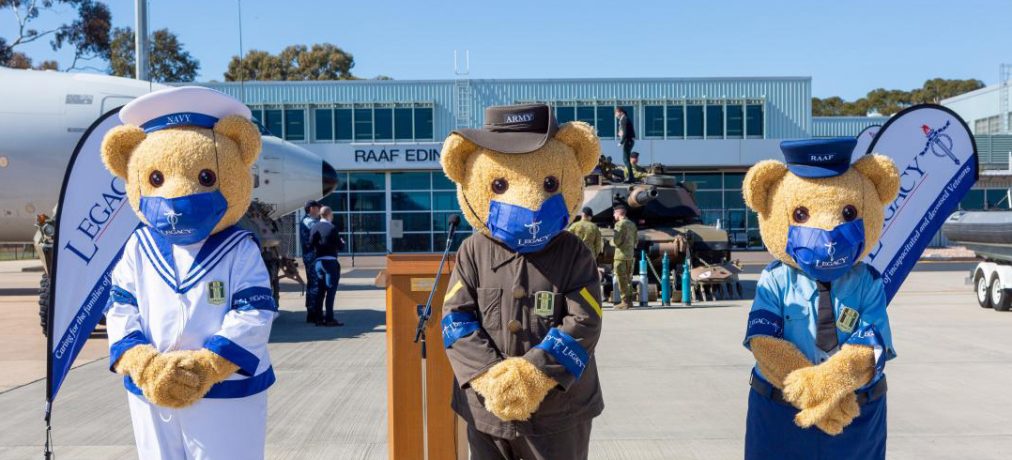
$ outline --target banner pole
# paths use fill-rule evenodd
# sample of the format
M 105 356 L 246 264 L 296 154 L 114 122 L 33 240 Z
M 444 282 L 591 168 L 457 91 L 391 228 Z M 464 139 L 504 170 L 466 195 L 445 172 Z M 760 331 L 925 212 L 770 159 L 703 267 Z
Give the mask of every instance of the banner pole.
M 52 402 L 47 400 L 45 407 L 45 417 L 46 429 L 44 449 L 44 460 L 50 460 L 54 458 L 52 447 L 51 411 L 52 407 Z

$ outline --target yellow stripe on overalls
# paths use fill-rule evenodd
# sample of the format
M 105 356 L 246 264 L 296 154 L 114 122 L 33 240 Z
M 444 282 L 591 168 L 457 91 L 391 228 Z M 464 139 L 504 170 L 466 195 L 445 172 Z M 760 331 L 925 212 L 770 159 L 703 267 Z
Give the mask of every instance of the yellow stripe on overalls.
M 459 290 L 463 288 L 463 283 L 459 280 L 446 294 L 443 301 L 445 303 L 449 301 Z
M 602 315 L 602 309 L 597 301 L 592 295 L 587 288 L 581 288 L 580 294 L 585 301 L 595 310 L 600 318 Z

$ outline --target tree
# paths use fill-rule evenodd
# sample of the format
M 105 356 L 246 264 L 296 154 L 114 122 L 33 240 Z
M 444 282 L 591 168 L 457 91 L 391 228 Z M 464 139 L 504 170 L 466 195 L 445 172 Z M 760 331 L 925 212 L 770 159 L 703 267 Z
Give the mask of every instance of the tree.
M 243 57 L 233 56 L 224 75 L 225 81 L 254 80 L 266 80 L 270 81 L 283 80 L 340 80 L 357 79 L 350 71 L 354 66 L 354 59 L 351 54 L 330 43 L 323 43 L 310 46 L 302 45 L 292 45 L 285 48 L 276 56 L 264 51 L 252 50 Z
M 159 29 L 154 32 L 150 40 L 149 59 L 149 77 L 152 81 L 163 82 L 184 82 L 193 81 L 199 69 L 199 61 L 193 58 L 188 52 L 184 50 L 176 35 L 166 29 Z M 109 73 L 112 75 L 135 78 L 135 35 L 130 27 L 114 29 L 110 46 L 110 50 L 107 58 L 109 62 Z
M 812 98 L 812 111 L 814 116 L 864 116 L 873 113 L 890 116 L 901 110 L 914 104 L 927 103 L 939 103 L 941 100 L 984 87 L 983 82 L 977 79 L 957 80 L 934 78 L 925 82 L 922 87 L 911 91 L 891 90 L 880 88 L 870 91 L 865 97 L 852 102 L 845 101 L 838 97 L 832 97 L 824 99 Z
M 11 41 L 0 38 L 0 65 L 9 65 L 8 61 L 14 57 L 15 48 L 52 35 L 51 45 L 54 51 L 61 49 L 66 43 L 75 47 L 74 62 L 66 70 L 75 69 L 79 60 L 87 60 L 104 56 L 109 42 L 109 33 L 111 22 L 111 14 L 107 6 L 92 0 L 0 0 L 0 9 L 9 9 L 15 17 L 17 24 L 17 36 Z M 68 5 L 77 9 L 78 18 L 70 24 L 63 24 L 51 29 L 41 31 L 32 27 L 32 22 L 39 18 L 43 11 L 58 5 Z M 9 64 L 24 65 L 26 56 L 22 54 L 18 61 Z M 54 61 L 45 61 L 48 65 Z

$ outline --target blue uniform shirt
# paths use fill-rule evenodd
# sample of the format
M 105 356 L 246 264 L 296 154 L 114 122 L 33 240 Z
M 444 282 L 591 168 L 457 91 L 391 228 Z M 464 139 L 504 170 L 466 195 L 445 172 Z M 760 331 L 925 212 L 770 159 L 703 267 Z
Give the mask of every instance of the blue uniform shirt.
M 307 214 L 302 220 L 301 224 L 299 227 L 300 237 L 303 253 L 303 259 L 313 260 L 315 257 L 310 241 L 310 232 L 313 226 L 321 220 L 318 218 L 314 218 Z
M 750 312 L 744 345 L 748 348 L 751 337 L 763 335 L 784 339 L 794 344 L 814 365 L 823 362 L 838 350 L 825 352 L 816 346 L 816 335 L 818 315 L 818 289 L 815 281 L 800 270 L 779 262 L 773 262 L 763 271 L 758 282 L 756 296 Z M 881 278 L 872 268 L 863 263 L 858 263 L 846 274 L 831 283 L 831 287 L 839 344 L 868 345 L 875 349 L 876 373 L 869 385 L 876 383 L 882 376 L 885 362 L 895 357 L 886 308 L 886 296 Z

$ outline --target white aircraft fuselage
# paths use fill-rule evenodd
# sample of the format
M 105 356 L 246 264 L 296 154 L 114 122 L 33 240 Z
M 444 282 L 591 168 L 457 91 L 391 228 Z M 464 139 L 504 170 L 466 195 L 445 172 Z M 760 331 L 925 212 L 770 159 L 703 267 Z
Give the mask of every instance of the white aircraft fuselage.
M 27 242 L 32 240 L 38 215 L 43 213 L 51 216 L 57 203 L 68 162 L 79 140 L 92 123 L 103 114 L 139 96 L 167 86 L 131 79 L 93 74 L 7 69 L 0 66 L 0 242 Z M 332 190 L 336 182 L 336 174 L 331 166 L 311 152 L 264 132 L 262 154 L 253 169 L 255 176 L 254 198 L 273 207 L 272 217 L 276 218 L 302 207 L 306 200 L 321 198 Z

